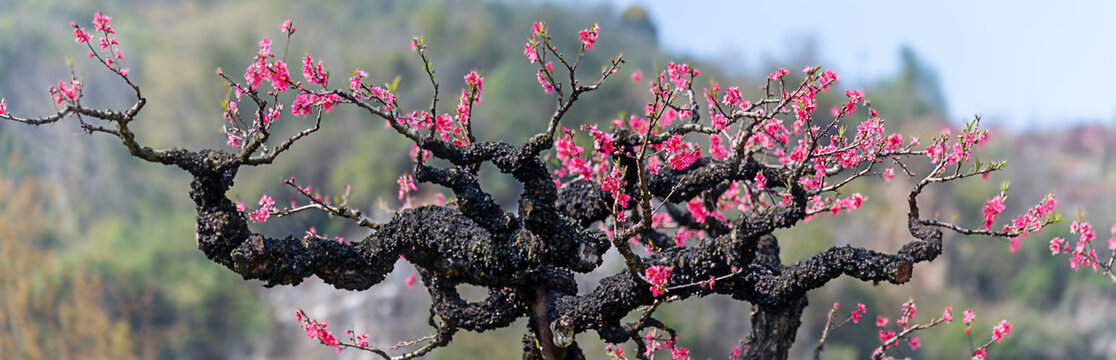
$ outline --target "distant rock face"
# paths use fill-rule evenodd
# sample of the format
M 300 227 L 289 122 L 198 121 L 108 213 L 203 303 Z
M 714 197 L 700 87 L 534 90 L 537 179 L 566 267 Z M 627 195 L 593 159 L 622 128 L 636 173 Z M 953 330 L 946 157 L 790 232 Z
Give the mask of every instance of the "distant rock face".
M 395 343 L 428 335 L 431 331 L 426 322 L 428 313 L 429 296 L 421 286 L 406 288 L 406 278 L 417 271 L 409 264 L 401 264 L 380 284 L 364 291 L 352 291 L 338 290 L 316 278 L 307 279 L 304 283 L 294 287 L 261 288 L 261 296 L 274 307 L 277 330 L 264 341 L 272 342 L 274 346 L 264 346 L 260 348 L 273 353 L 278 348 L 285 349 L 280 353 L 256 354 L 261 357 L 281 359 L 298 359 L 315 358 L 335 351 L 305 337 L 294 316 L 297 309 L 301 308 L 316 319 L 329 323 L 330 329 L 339 337 L 343 337 L 346 330 L 352 329 L 356 334 L 368 333 L 368 343 L 378 345 L 383 348 L 391 348 Z M 368 358 L 366 352 L 344 351 L 338 359 L 359 359 Z

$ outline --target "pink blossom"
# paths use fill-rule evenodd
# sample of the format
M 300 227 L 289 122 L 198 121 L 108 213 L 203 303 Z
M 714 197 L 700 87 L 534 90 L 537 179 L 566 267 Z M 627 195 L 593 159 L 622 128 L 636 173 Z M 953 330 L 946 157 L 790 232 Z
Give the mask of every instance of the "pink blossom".
M 684 247 L 686 242 L 693 239 L 695 236 L 699 236 L 701 235 L 700 231 L 695 230 L 691 230 L 685 227 L 680 226 L 678 231 L 674 238 L 677 247 Z
M 538 55 L 534 47 L 532 46 L 532 42 L 524 43 L 524 54 L 529 60 L 532 64 L 538 60 Z
M 303 116 L 307 115 L 311 113 L 311 106 L 313 102 L 311 95 L 303 94 L 298 94 L 292 103 L 291 111 L 292 115 L 297 116 Z
M 350 79 L 350 89 L 355 92 L 360 91 L 361 87 L 361 79 L 368 76 L 368 74 L 361 70 L 357 69 L 353 71 L 353 75 Z
M 261 205 L 261 208 L 255 211 L 249 213 L 249 218 L 254 222 L 265 222 L 269 217 L 274 208 L 275 203 L 273 199 L 268 195 L 264 194 L 259 201 L 259 205 Z
M 691 215 L 697 223 L 704 223 L 707 217 L 711 215 L 708 209 L 704 206 L 700 198 L 696 198 L 687 202 L 687 207 Z
M 945 322 L 950 323 L 951 323 L 952 319 L 952 313 L 951 315 L 952 307 L 947 307 L 944 312 L 942 318 Z
M 306 332 L 307 337 L 321 341 L 324 345 L 335 348 L 340 355 L 341 350 L 337 338 L 331 333 L 327 331 L 328 323 L 324 322 L 318 322 L 307 318 L 304 322 L 300 313 L 298 314 L 299 320 L 302 324 L 301 325 Z
M 975 352 L 973 357 L 972 360 L 985 360 L 987 355 L 986 352 L 985 348 L 980 348 Z
M 84 43 L 88 42 L 91 38 L 91 34 L 85 31 L 85 29 L 78 27 L 75 23 L 71 23 L 72 27 L 74 28 L 73 33 L 75 37 L 75 41 L 80 43 Z
M 409 289 L 414 288 L 416 278 L 416 274 L 411 274 L 406 280 L 406 285 Z
M 6 112 L 7 104 L 5 103 L 5 99 L 0 99 L 0 115 L 5 114 Z
M 551 83 L 547 75 L 543 69 L 537 70 L 537 79 L 541 86 L 543 87 L 546 94 L 550 94 L 553 93 L 554 87 Z M 547 62 L 547 68 L 551 68 L 551 62 Z
M 735 106 L 744 102 L 741 96 L 737 87 L 730 87 L 726 89 L 726 94 L 722 102 L 730 106 Z
M 532 37 L 537 37 L 541 35 L 545 35 L 545 24 L 541 22 L 536 22 L 532 24 L 532 29 L 531 31 Z
M 680 346 L 674 345 L 671 349 L 672 360 L 689 360 L 691 359 L 689 355 L 689 350 L 684 348 Z
M 756 175 L 754 179 L 754 183 L 757 188 L 761 189 L 765 188 L 766 184 L 766 179 L 762 171 L 761 171 L 756 174 Z
M 1019 238 L 1020 237 L 1011 237 L 1009 240 L 1009 251 L 1012 253 L 1016 252 L 1020 247 L 1021 246 L 1021 242 Z
M 478 93 L 482 91 L 482 86 L 484 78 L 479 76 L 475 71 L 470 71 L 464 78 L 466 85 Z
M 859 103 L 863 102 L 863 93 L 859 90 L 846 90 L 845 95 L 849 98 L 848 103 Z
M 272 121 L 278 119 L 281 115 L 281 110 L 282 106 L 269 107 L 264 113 L 264 115 L 256 125 L 259 126 L 261 125 L 265 127 L 269 126 Z
M 302 60 L 303 65 L 302 70 L 304 76 L 309 82 L 323 86 L 325 86 L 328 82 L 328 73 L 325 69 L 320 59 L 316 65 L 316 66 L 312 63 L 313 61 L 310 54 L 307 54 Z
M 668 63 L 667 68 L 667 73 L 675 87 L 680 89 L 687 88 L 690 84 L 692 77 L 696 77 L 698 72 L 695 70 L 691 70 L 688 64 L 682 64 Z M 663 78 L 661 74 L 659 78 Z
M 631 81 L 634 83 L 638 83 L 641 81 L 643 73 L 640 69 L 638 69 L 632 73 L 631 77 Z
M 74 80 L 67 82 L 58 81 L 57 87 L 52 87 L 50 91 L 53 99 L 55 99 L 56 103 L 60 105 L 64 97 L 70 101 L 76 100 L 79 90 L 81 89 L 82 83 Z
M 1050 242 L 1049 248 L 1054 256 L 1064 247 L 1065 239 L 1058 237 L 1054 237 Z
M 846 207 L 850 210 L 859 209 L 863 203 L 864 197 L 859 193 L 854 193 L 847 201 Z
M 405 174 L 396 180 L 399 187 L 399 199 L 403 199 L 407 192 L 413 191 L 417 191 L 417 187 L 415 186 L 413 176 L 412 178 L 409 174 Z
M 715 113 L 712 118 L 712 124 L 716 130 L 723 130 L 727 125 L 727 120 L 723 114 Z
M 279 30 L 282 32 L 286 33 L 291 34 L 295 33 L 296 29 L 293 27 L 290 19 L 287 19 L 282 22 L 279 26 Z
M 241 146 L 242 142 L 241 138 L 235 135 L 231 134 L 227 134 L 227 145 L 233 148 L 237 148 L 237 147 Z
M 883 343 L 884 343 L 896 336 L 896 333 L 893 331 L 888 331 L 880 330 L 879 333 L 879 338 L 882 344 Z
M 666 290 L 665 287 L 671 275 L 672 268 L 659 265 L 646 267 L 644 277 L 651 285 L 650 290 L 653 296 L 656 297 L 661 294 L 665 294 Z
M 721 143 L 721 139 L 720 135 L 715 134 L 710 136 L 710 150 L 711 156 L 715 159 L 719 160 L 724 158 L 728 156 L 729 154 L 727 150 Z
M 912 337 L 908 339 L 908 344 L 910 347 L 912 351 L 917 349 L 922 346 L 921 345 L 920 338 L 918 337 Z
M 668 159 L 668 164 L 670 164 L 671 168 L 677 170 L 682 170 L 687 168 L 694 162 L 701 157 L 701 151 L 699 147 L 693 151 L 682 151 L 677 155 Z
M 259 50 L 257 54 L 257 58 L 266 58 L 272 56 L 271 51 L 270 53 L 271 42 L 268 38 L 264 37 L 258 44 L 259 46 Z
M 884 182 L 889 182 L 895 177 L 893 168 L 889 168 L 885 169 L 881 176 L 886 181 Z
M 884 317 L 878 315 L 876 321 L 875 325 L 878 327 L 885 327 L 887 324 L 889 320 L 888 318 Z
M 967 325 L 971 323 L 975 320 L 975 316 L 973 313 L 971 309 L 968 309 L 964 311 L 963 316 L 963 323 Z
M 789 72 L 786 69 L 780 68 L 774 72 L 771 73 L 768 78 L 772 81 L 776 81 L 780 79 Z
M 579 32 L 579 40 L 583 45 L 583 50 L 591 50 L 596 41 L 597 41 L 600 30 L 598 24 L 594 24 L 590 29 L 583 30 Z
M 99 12 L 94 14 L 94 18 L 93 23 L 95 27 L 95 31 L 102 31 L 108 34 L 113 34 L 114 32 L 109 22 L 110 22 L 112 17 L 102 16 Z
M 130 67 L 126 67 L 120 70 L 120 74 L 125 77 L 127 77 L 130 71 Z
M 1011 332 L 1011 324 L 1005 320 L 1001 320 L 994 328 L 992 340 L 998 343 L 1004 336 L 1010 336 Z

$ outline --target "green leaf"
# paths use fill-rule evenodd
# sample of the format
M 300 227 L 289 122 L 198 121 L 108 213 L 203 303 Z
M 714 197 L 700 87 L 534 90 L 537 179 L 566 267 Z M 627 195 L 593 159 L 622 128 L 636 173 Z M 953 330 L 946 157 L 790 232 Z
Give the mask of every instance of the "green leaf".
M 393 80 L 391 84 L 388 85 L 388 90 L 393 93 L 397 93 L 396 89 L 397 89 L 401 79 L 401 75 L 397 75 Z

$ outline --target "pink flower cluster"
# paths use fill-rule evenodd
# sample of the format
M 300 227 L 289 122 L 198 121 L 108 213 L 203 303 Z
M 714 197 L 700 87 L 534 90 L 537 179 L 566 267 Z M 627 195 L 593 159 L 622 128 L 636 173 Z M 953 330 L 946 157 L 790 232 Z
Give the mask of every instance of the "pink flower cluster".
M 844 94 L 848 97 L 848 101 L 842 105 L 841 114 L 844 115 L 849 115 L 857 109 L 857 104 L 863 102 L 863 93 L 859 90 L 847 90 Z
M 354 92 L 359 92 L 362 88 L 362 84 L 361 79 L 368 76 L 367 72 L 357 69 L 353 70 L 353 75 L 350 79 L 350 89 Z
M 555 88 L 550 78 L 549 74 L 553 72 L 553 65 L 551 61 L 548 61 L 545 65 L 545 69 L 539 69 L 536 75 L 538 81 L 543 88 L 546 94 L 552 94 Z
M 264 222 L 268 219 L 271 214 L 275 209 L 274 207 L 275 203 L 273 199 L 268 195 L 264 194 L 259 201 L 259 205 L 261 205 L 261 208 L 251 212 L 250 211 L 248 215 L 250 219 L 254 222 Z
M 622 173 L 619 166 L 613 166 L 612 170 L 606 175 L 601 177 L 599 181 L 601 185 L 602 191 L 608 193 L 612 196 L 616 203 L 615 213 L 618 221 L 624 221 L 627 217 L 626 209 L 631 198 L 624 190 L 627 184 L 623 177 Z
M 281 32 L 288 33 L 288 36 L 293 34 L 296 30 L 292 25 L 291 21 L 292 20 L 288 19 L 284 21 L 279 25 L 279 29 Z
M 75 22 L 71 22 L 70 25 L 73 29 L 73 33 L 75 37 L 75 41 L 80 43 L 84 43 L 88 42 L 91 38 L 91 34 L 86 31 L 84 27 L 79 27 Z
M 297 311 L 296 316 L 301 326 L 305 331 L 307 337 L 318 340 L 324 345 L 335 348 L 339 355 L 341 351 L 340 344 L 335 336 L 327 330 L 328 323 L 324 322 L 319 322 L 308 317 L 304 318 L 301 311 Z
M 341 102 L 341 98 L 336 94 L 330 93 L 325 95 L 321 95 L 313 93 L 304 93 L 296 96 L 292 103 L 291 110 L 292 115 L 301 117 L 308 115 L 313 111 L 312 107 L 317 106 L 327 113 L 331 110 L 333 106 Z
M 259 49 L 255 57 L 254 62 L 245 69 L 244 80 L 252 90 L 259 88 L 264 80 L 271 82 L 272 88 L 277 92 L 283 92 L 288 88 L 294 86 L 291 81 L 287 64 L 277 58 L 270 63 L 268 60 L 275 57 L 271 52 L 271 41 L 265 37 L 259 43 Z
M 949 141 L 950 137 L 950 129 L 943 129 L 942 136 L 938 137 L 926 150 L 927 154 L 931 159 L 931 164 L 937 164 L 944 161 L 944 165 L 959 164 L 969 160 L 972 149 L 976 146 L 982 145 L 987 139 L 987 131 L 977 131 L 975 127 L 970 129 L 964 129 L 961 134 L 957 136 L 957 140 L 950 145 Z
M 1053 194 L 1049 194 L 1044 200 L 1034 207 L 1028 210 L 1025 214 L 1021 215 L 1014 220 L 1011 225 L 1005 225 L 1002 230 L 1005 232 L 1019 232 L 1021 237 L 1026 238 L 1031 231 L 1039 232 L 1043 226 L 1047 224 L 1047 218 L 1054 214 L 1057 202 Z
M 597 24 L 593 24 L 589 29 L 583 30 L 579 32 L 579 40 L 582 44 L 582 48 L 585 50 L 591 50 L 598 38 L 600 30 L 599 26 Z
M 969 334 L 971 330 L 971 324 L 975 319 L 975 315 L 970 308 L 963 312 L 963 323 L 967 326 L 964 333 Z
M 866 306 L 862 303 L 858 303 L 857 309 L 851 312 L 850 318 L 854 324 L 858 323 L 863 316 L 866 312 Z M 834 303 L 834 311 L 838 310 L 839 306 L 839 303 Z
M 660 74 L 660 82 L 665 83 L 666 76 L 669 75 L 669 79 L 674 85 L 676 89 L 683 89 L 688 88 L 694 78 L 695 78 L 701 73 L 695 69 L 691 69 L 688 64 L 677 64 L 670 62 L 667 66 L 667 70 L 663 73 Z
M 320 59 L 315 66 L 310 54 L 307 54 L 302 60 L 303 65 L 302 70 L 304 76 L 309 82 L 323 86 L 327 86 L 329 75 L 325 69 Z
M 578 174 L 582 177 L 582 181 L 588 181 L 593 177 L 589 165 L 580 155 L 583 151 L 583 147 L 575 145 L 572 138 L 574 131 L 563 128 L 563 135 L 555 141 L 556 156 L 563 168 L 555 170 L 555 175 L 559 177 L 569 174 Z
M 461 90 L 458 106 L 456 110 L 456 114 L 458 121 L 464 124 L 470 120 L 472 107 L 481 101 L 480 94 L 483 89 L 483 82 L 484 78 L 479 76 L 475 71 L 472 71 L 465 76 L 466 88 Z M 455 143 L 459 146 L 463 146 L 467 140 L 462 136 L 455 139 Z
M 992 340 L 998 343 L 1005 336 L 1010 336 L 1011 332 L 1011 324 L 1005 320 L 1001 320 L 994 328 L 993 331 Z
M 687 202 L 687 208 L 694 220 L 700 223 L 705 223 L 708 217 L 712 217 L 722 221 L 725 221 L 725 216 L 718 211 L 712 211 L 706 208 L 701 198 L 695 196 L 695 198 Z
M 666 292 L 666 285 L 668 282 L 671 275 L 672 267 L 657 265 L 646 267 L 644 277 L 651 285 L 650 290 L 654 298 Z
M 605 349 L 606 354 L 607 354 L 614 360 L 625 360 L 627 359 L 623 356 L 624 350 L 617 346 L 615 348 L 611 345 L 607 345 Z
M 730 87 L 726 89 L 726 94 L 722 102 L 729 106 L 736 106 L 740 104 L 742 108 L 748 106 L 741 96 L 737 87 Z
M 917 307 L 912 299 L 902 305 L 900 315 L 896 320 L 896 324 L 899 328 L 897 334 L 895 330 L 891 330 L 885 329 L 890 319 L 878 315 L 876 319 L 875 325 L 881 329 L 878 332 L 878 337 L 882 345 L 875 350 L 873 357 L 880 356 L 890 347 L 905 339 L 907 344 L 912 351 L 918 349 L 922 346 L 920 337 L 911 336 L 913 332 L 925 329 L 939 324 L 943 322 L 948 323 L 952 321 L 952 307 L 946 307 L 941 318 L 924 325 L 912 325 L 911 322 L 914 316 L 917 312 Z M 966 316 L 971 318 L 971 311 L 966 311 Z M 903 336 L 899 339 L 896 339 L 897 336 Z M 889 340 L 893 342 L 888 344 Z
M 397 183 L 399 186 L 399 190 L 398 195 L 399 199 L 403 199 L 408 192 L 413 191 L 417 191 L 417 187 L 415 186 L 413 177 L 409 174 L 405 174 L 397 179 Z
M 361 333 L 360 335 L 356 335 L 352 330 L 346 330 L 346 334 L 352 339 L 357 346 L 368 347 L 367 337 L 369 337 L 367 333 Z
M 910 300 L 901 305 L 901 315 L 896 319 L 896 323 L 901 329 L 906 330 L 910 325 L 910 321 L 917 312 L 917 307 L 913 300 Z
M 777 81 L 781 79 L 784 75 L 788 74 L 788 70 L 781 68 L 778 69 L 770 74 L 769 75 L 769 80 L 773 81 Z
M 55 101 L 57 105 L 60 105 L 64 99 L 71 102 L 76 101 L 77 98 L 82 87 L 82 82 L 75 80 L 71 80 L 68 82 L 59 81 L 56 86 L 52 86 L 49 90 L 51 96 Z
M 1051 240 L 1050 245 L 1050 249 L 1053 256 L 1061 252 L 1071 255 L 1070 260 L 1070 267 L 1075 270 L 1092 267 L 1094 272 L 1098 272 L 1100 266 L 1092 240 L 1096 238 L 1096 233 L 1091 229 L 1091 225 L 1087 222 L 1078 221 L 1074 221 L 1071 226 L 1070 230 L 1071 234 L 1078 234 L 1079 239 L 1071 252 L 1067 240 L 1057 237 Z M 1109 249 L 1116 251 L 1116 224 L 1110 230 L 1113 237 L 1108 240 L 1109 244 Z
M 531 37 L 524 45 L 524 55 L 532 64 L 539 60 L 539 55 L 537 51 L 537 46 L 539 43 L 540 38 L 545 40 L 546 34 L 544 23 L 536 22 L 532 24 Z

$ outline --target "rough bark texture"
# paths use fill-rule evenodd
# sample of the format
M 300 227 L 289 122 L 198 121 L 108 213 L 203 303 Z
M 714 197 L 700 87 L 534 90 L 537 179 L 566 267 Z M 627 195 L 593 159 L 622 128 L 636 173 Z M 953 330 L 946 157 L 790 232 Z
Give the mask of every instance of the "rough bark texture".
M 432 298 L 430 323 L 437 333 L 433 344 L 446 345 L 457 330 L 483 331 L 504 327 L 521 317 L 530 318 L 524 341 L 524 358 L 580 359 L 584 357 L 572 336 L 591 331 L 610 344 L 632 341 L 643 348 L 641 331 L 651 327 L 674 332 L 652 317 L 653 309 L 668 297 L 671 301 L 722 293 L 754 305 L 752 332 L 748 336 L 750 358 L 784 359 L 799 327 L 807 293 L 844 274 L 864 281 L 904 283 L 910 279 L 914 263 L 933 260 L 942 252 L 941 231 L 919 217 L 915 199 L 924 183 L 911 192 L 909 226 L 914 239 L 894 255 L 853 247 L 830 248 L 796 264 L 781 265 L 774 230 L 796 225 L 805 218 L 809 194 L 798 181 L 808 171 L 806 159 L 797 167 L 765 165 L 741 148 L 722 160 L 702 158 L 683 170 L 667 169 L 641 176 L 637 148 L 701 128 L 697 116 L 656 136 L 618 129 L 611 161 L 623 165 L 624 193 L 634 199 L 627 205 L 633 218 L 616 225 L 631 228 L 636 239 L 661 250 L 642 256 L 626 254 L 629 267 L 600 281 L 592 292 L 578 293 L 573 274 L 592 271 L 602 264 L 601 256 L 613 245 L 624 252 L 628 239 L 613 241 L 597 226 L 613 217 L 613 199 L 596 184 L 576 181 L 557 187 L 539 153 L 554 146 L 554 127 L 579 94 L 592 89 L 578 86 L 553 115 L 548 132 L 533 136 L 520 147 L 501 142 L 478 142 L 459 146 L 403 126 L 396 110 L 384 110 L 344 91 L 328 91 L 391 123 L 396 130 L 450 165 L 442 169 L 418 162 L 414 170 L 416 181 L 440 185 L 453 191 L 457 201 L 453 206 L 424 206 L 400 211 L 364 239 L 349 243 L 295 237 L 271 238 L 250 231 L 246 215 L 226 196 L 241 166 L 266 165 L 296 140 L 317 128 L 302 132 L 271 152 L 254 157 L 268 136 L 266 129 L 249 138 L 238 154 L 220 151 L 156 150 L 140 145 L 127 127 L 146 102 L 135 87 L 138 102 L 125 112 L 102 111 L 71 104 L 50 118 L 13 120 L 35 125 L 51 123 L 73 113 L 117 123 L 117 129 L 86 128 L 118 136 L 133 156 L 152 162 L 180 167 L 192 176 L 190 195 L 196 206 L 196 245 L 208 258 L 249 279 L 261 280 L 267 286 L 298 284 L 313 275 L 340 289 L 363 290 L 383 281 L 401 255 L 417 267 Z M 679 204 L 696 197 L 710 208 L 733 181 L 750 181 L 762 172 L 772 188 L 782 188 L 784 203 L 742 213 L 732 219 L 696 221 Z M 516 213 L 504 211 L 479 185 L 478 170 L 486 161 L 524 186 Z M 671 236 L 646 227 L 650 199 L 662 203 L 675 222 L 708 235 L 701 243 L 683 248 L 673 246 Z M 672 268 L 668 295 L 654 297 L 641 267 L 657 265 Z M 456 291 L 457 284 L 471 284 L 489 288 L 489 296 L 480 302 L 465 302 Z M 639 321 L 625 324 L 621 320 L 634 312 L 643 312 Z M 263 109 L 265 105 L 253 90 L 247 94 Z
M 556 190 L 537 158 L 516 159 L 516 148 L 500 143 L 481 143 L 448 155 L 464 165 L 449 169 L 435 169 L 419 165 L 418 179 L 446 185 L 459 197 L 458 207 L 427 206 L 401 211 L 369 237 L 351 244 L 290 237 L 275 240 L 249 231 L 245 217 L 224 194 L 232 184 L 240 161 L 232 155 L 211 151 L 192 153 L 178 151 L 166 159 L 193 174 L 191 197 L 197 205 L 197 246 L 212 260 L 248 278 L 264 281 L 267 286 L 297 284 L 312 274 L 341 289 L 364 290 L 381 281 L 401 255 L 420 268 L 425 284 L 434 300 L 433 310 L 443 321 L 439 335 L 448 338 L 458 329 L 482 331 L 506 326 L 520 316 L 530 316 L 536 287 L 546 290 L 547 319 L 567 318 L 575 334 L 592 330 L 607 342 L 620 343 L 639 336 L 621 323 L 623 316 L 655 302 L 648 285 L 627 270 L 603 279 L 594 291 L 578 295 L 572 272 L 587 272 L 597 267 L 610 242 L 601 231 L 586 227 L 608 213 L 596 205 L 604 195 L 596 188 L 575 182 Z M 801 194 L 793 204 L 744 215 L 732 221 L 731 227 L 710 228 L 710 233 L 720 235 L 688 248 L 671 247 L 646 257 L 645 264 L 672 266 L 672 284 L 697 283 L 741 269 L 736 275 L 709 286 L 691 286 L 670 292 L 681 299 L 719 293 L 755 304 L 749 354 L 755 358 L 784 358 L 799 325 L 806 293 L 843 274 L 866 280 L 901 283 L 909 279 L 912 262 L 930 260 L 940 252 L 940 232 L 923 228 L 912 218 L 912 234 L 924 236 L 892 255 L 848 247 L 830 249 L 790 267 L 778 263 L 778 242 L 770 233 L 775 229 L 792 225 L 803 217 Z M 479 187 L 469 168 L 488 158 L 526 184 L 518 214 L 503 213 Z M 665 171 L 650 183 L 680 183 L 672 191 L 693 194 L 719 183 L 712 178 L 729 179 L 749 176 L 751 161 L 735 172 L 724 162 L 703 160 L 689 171 Z M 463 301 L 454 288 L 461 282 L 492 288 L 489 298 L 476 304 Z M 652 186 L 653 194 L 665 197 L 673 188 Z M 579 354 L 576 346 L 556 349 L 561 354 Z M 527 335 L 535 345 L 538 332 L 531 330 Z M 528 349 L 524 356 L 530 358 L 540 349 Z

